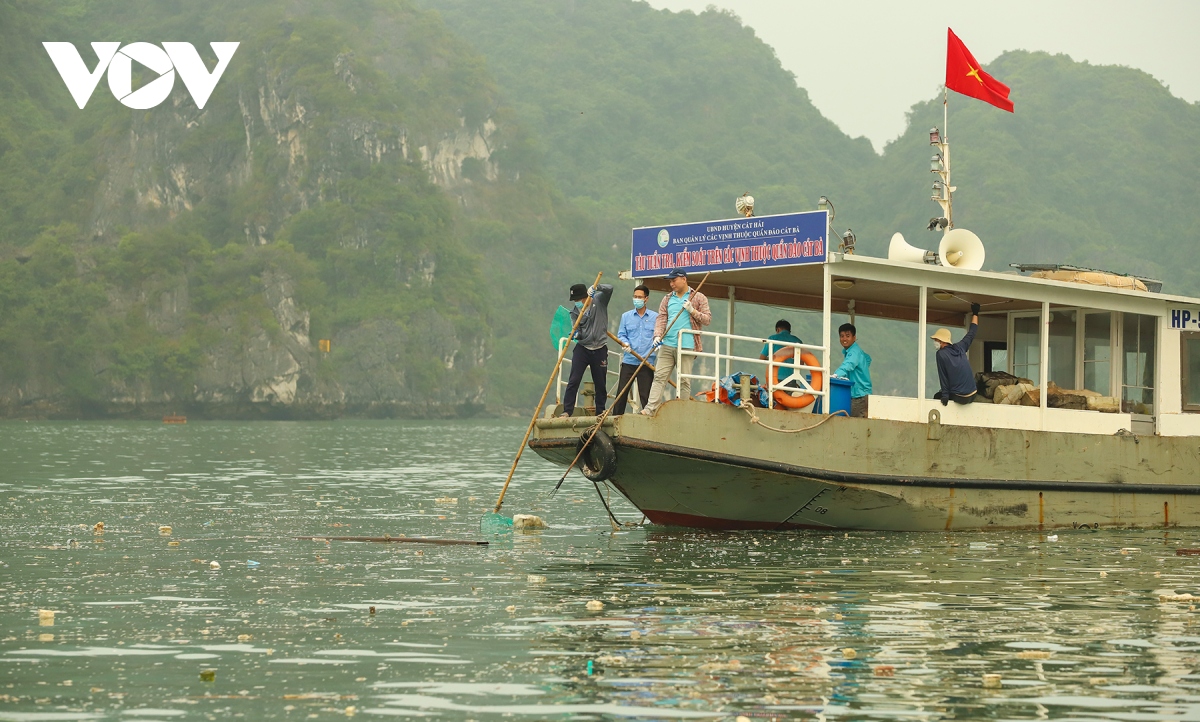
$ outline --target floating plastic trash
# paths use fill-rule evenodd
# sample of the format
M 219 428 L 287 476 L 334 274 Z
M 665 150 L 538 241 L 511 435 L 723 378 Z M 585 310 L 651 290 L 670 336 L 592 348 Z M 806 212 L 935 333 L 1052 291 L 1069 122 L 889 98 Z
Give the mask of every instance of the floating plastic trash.
M 54 620 L 56 612 L 54 610 L 38 609 L 38 615 L 39 621 L 48 621 L 52 624 Z
M 1002 679 L 1000 674 L 996 673 L 988 673 L 983 675 L 982 680 L 982 687 L 991 689 L 1000 688 L 1002 685 Z
M 435 499 L 435 503 L 442 504 L 458 504 L 458 497 L 439 497 Z
M 852 648 L 845 648 L 841 650 L 843 658 L 848 659 L 855 659 L 857 656 L 856 650 Z
M 895 667 L 891 665 L 878 665 L 873 668 L 874 677 L 895 677 Z
M 209 563 L 210 569 L 218 570 L 222 567 L 219 562 L 214 560 Z
M 598 611 L 603 610 L 604 606 L 603 602 L 596 600 L 590 600 L 585 605 L 587 610 L 592 611 Z
M 505 607 L 505 611 L 509 613 L 513 613 L 517 610 L 516 609 L 515 605 L 507 605 L 509 606 Z
M 173 530 L 171 526 L 164 525 L 158 527 L 158 531 L 160 535 L 167 536 L 171 535 Z
M 180 543 L 179 541 L 171 541 L 167 543 L 169 547 L 177 547 L 181 544 Z
M 105 527 L 104 521 L 101 521 L 96 523 L 93 527 L 93 531 L 98 534 L 103 534 Z
M 1099 574 L 1100 577 L 1107 577 L 1107 572 L 1105 571 L 1100 571 Z
M 38 642 L 50 642 L 54 641 L 54 634 L 50 633 L 43 633 L 38 635 Z
M 1049 542 L 1055 542 L 1059 539 L 1058 535 L 1054 534 L 1055 535 L 1048 535 L 1045 539 Z
M 260 562 L 258 562 L 254 560 L 247 560 L 246 565 L 247 563 L 247 567 L 257 567 L 261 565 Z
M 1050 658 L 1052 653 L 1047 650 L 1022 650 L 1016 655 L 1020 659 L 1046 659 Z
M 532 584 L 536 584 L 545 583 L 547 577 L 540 575 L 531 574 L 527 576 L 527 583 Z
M 534 515 L 518 514 L 514 516 L 512 521 L 514 529 L 525 530 L 538 530 L 548 528 L 545 522 L 541 517 Z
M 200 672 L 200 679 L 205 682 L 211 682 L 215 681 L 216 670 L 212 669 L 207 669 Z

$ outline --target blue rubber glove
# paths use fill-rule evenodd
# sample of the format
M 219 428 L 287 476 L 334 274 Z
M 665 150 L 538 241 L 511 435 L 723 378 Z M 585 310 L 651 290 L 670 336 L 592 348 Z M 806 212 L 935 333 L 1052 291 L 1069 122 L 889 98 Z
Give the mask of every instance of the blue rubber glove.
M 593 298 L 596 292 L 596 290 L 595 286 L 590 286 L 587 291 L 587 295 L 589 298 Z
M 652 350 L 657 350 L 661 346 L 663 342 L 661 337 L 656 337 L 653 341 L 652 346 Z

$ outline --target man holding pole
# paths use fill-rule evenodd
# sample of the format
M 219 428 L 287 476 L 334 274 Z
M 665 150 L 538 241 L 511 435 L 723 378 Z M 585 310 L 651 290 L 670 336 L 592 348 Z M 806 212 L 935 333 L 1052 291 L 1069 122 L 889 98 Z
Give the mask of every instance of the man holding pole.
M 672 291 L 661 301 L 655 326 L 655 338 L 653 346 L 658 352 L 655 374 L 648 404 L 640 413 L 651 416 L 662 404 L 666 385 L 677 363 L 682 374 L 690 374 L 692 358 L 680 358 L 680 350 L 703 351 L 701 339 L 691 334 L 680 335 L 680 331 L 689 328 L 696 331 L 712 322 L 712 316 L 707 298 L 698 291 L 694 291 L 688 284 L 686 271 L 677 268 L 667 275 Z M 680 378 L 679 398 L 690 399 L 690 378 Z M 668 329 L 668 318 L 672 323 Z
M 654 331 L 659 313 L 647 308 L 649 289 L 642 284 L 633 290 L 633 309 L 624 313 L 621 318 L 617 338 L 624 352 L 621 365 L 618 389 L 625 389 L 631 377 L 635 375 L 641 407 L 647 406 L 654 373 L 652 369 L 656 355 L 653 349 Z M 629 393 L 624 393 L 614 401 L 613 415 L 625 414 Z M 641 358 L 646 359 L 647 364 L 641 364 Z
M 570 299 L 574 305 L 570 313 L 573 322 L 578 322 L 574 336 L 576 343 L 572 351 L 571 370 L 569 381 L 564 393 L 563 403 L 564 411 L 561 416 L 570 417 L 575 409 L 577 393 L 585 370 L 590 368 L 595 393 L 596 415 L 604 411 L 607 400 L 608 349 L 607 345 L 608 305 L 613 288 L 609 283 L 588 287 L 581 284 L 573 284 L 570 289 Z M 590 307 L 583 311 L 583 301 L 586 297 L 591 299 Z

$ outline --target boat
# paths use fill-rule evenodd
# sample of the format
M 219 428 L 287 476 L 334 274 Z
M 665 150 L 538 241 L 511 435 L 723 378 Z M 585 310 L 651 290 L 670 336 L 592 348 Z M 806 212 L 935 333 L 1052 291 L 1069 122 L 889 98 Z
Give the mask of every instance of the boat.
M 985 271 L 983 241 L 951 222 L 948 148 L 944 148 L 945 182 L 934 197 L 945 212 L 929 226 L 944 233 L 937 251 L 921 251 L 895 234 L 886 259 L 857 254 L 852 231 L 831 249 L 833 214 L 825 198 L 813 212 L 634 228 L 629 277 L 657 291 L 669 291 L 664 277 L 673 267 L 686 267 L 692 287 L 729 305 L 727 328 L 696 331 L 705 351 L 695 353 L 690 381 L 697 396 L 667 401 L 653 414 L 601 418 L 579 406 L 574 417 L 560 419 L 561 403 L 547 404 L 527 445 L 541 457 L 566 468 L 600 422 L 583 456 L 583 473 L 595 483 L 610 485 L 655 524 L 726 530 L 820 529 L 906 531 L 1200 527 L 1200 299 L 1163 293 L 1159 282 L 1084 269 L 1085 273 Z M 891 320 L 909 328 L 916 365 L 915 395 L 871 394 L 865 419 L 839 414 L 829 380 L 838 363 L 835 324 L 861 317 Z M 982 306 L 969 360 L 978 374 L 1003 372 L 1028 381 L 1015 405 L 988 399 L 965 405 L 942 405 L 925 379 L 932 366 L 931 331 L 945 325 L 960 339 L 973 302 Z M 793 344 L 795 359 L 808 352 L 819 362 L 786 367 L 786 374 L 756 355 L 766 339 L 734 334 L 733 319 L 742 303 L 820 312 L 822 333 L 818 344 Z M 803 410 L 725 403 L 713 386 L 739 370 L 755 375 L 770 395 L 791 383 L 818 400 Z M 812 387 L 805 372 L 818 372 L 823 381 Z M 933 129 L 931 145 L 946 146 Z
M 186 416 L 177 414 L 168 414 L 163 417 L 163 424 L 186 424 L 187 420 Z

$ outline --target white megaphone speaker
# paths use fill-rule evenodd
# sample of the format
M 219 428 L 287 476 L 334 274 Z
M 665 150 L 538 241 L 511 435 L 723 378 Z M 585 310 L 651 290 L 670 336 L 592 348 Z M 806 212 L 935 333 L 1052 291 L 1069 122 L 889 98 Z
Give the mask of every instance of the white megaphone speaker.
M 889 260 L 920 264 L 929 263 L 935 263 L 937 256 L 931 251 L 927 251 L 914 247 L 907 243 L 901 233 L 895 232 L 891 238 L 887 256 Z
M 977 235 L 967 229 L 956 228 L 945 233 L 939 245 L 937 256 L 942 265 L 954 267 L 965 270 L 981 270 L 985 260 L 985 249 Z

